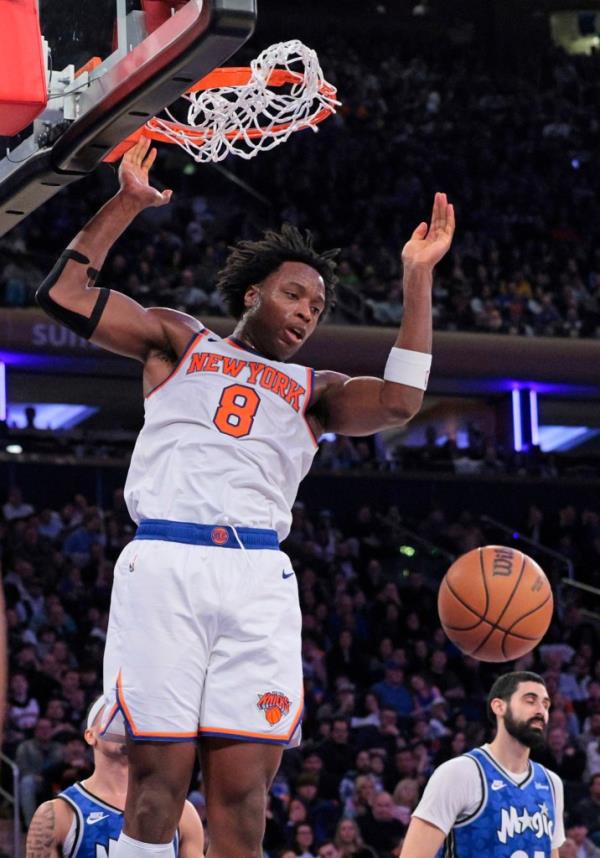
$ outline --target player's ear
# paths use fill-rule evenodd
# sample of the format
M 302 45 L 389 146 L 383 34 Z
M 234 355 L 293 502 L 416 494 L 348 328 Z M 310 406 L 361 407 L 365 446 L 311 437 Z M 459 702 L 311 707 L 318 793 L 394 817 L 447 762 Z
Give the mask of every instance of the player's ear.
M 91 728 L 87 728 L 84 732 L 84 739 L 87 745 L 93 748 L 96 746 L 97 740 L 93 730 Z
M 495 716 L 504 716 L 506 711 L 506 702 L 500 698 L 493 698 L 490 703 L 490 707 Z
M 259 300 L 260 295 L 260 291 L 258 286 L 252 284 L 246 291 L 244 295 L 244 306 L 246 310 L 256 306 Z

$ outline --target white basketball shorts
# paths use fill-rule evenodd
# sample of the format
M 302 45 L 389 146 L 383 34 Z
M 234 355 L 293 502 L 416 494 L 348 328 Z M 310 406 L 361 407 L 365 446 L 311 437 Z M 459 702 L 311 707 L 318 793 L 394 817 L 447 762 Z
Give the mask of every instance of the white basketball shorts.
M 107 738 L 123 734 L 123 723 L 134 740 L 183 741 L 205 736 L 290 745 L 298 744 L 302 712 L 301 619 L 297 583 L 289 558 L 279 550 L 274 532 L 216 526 L 166 522 L 143 522 L 135 539 L 125 547 L 116 564 L 104 661 L 104 691 L 106 703 L 101 726 Z

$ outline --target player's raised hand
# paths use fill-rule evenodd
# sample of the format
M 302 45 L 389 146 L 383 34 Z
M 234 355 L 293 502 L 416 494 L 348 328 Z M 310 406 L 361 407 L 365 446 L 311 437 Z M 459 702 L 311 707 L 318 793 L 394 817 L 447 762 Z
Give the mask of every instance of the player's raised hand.
M 433 268 L 443 257 L 450 247 L 455 229 L 455 218 L 453 205 L 449 203 L 445 193 L 436 193 L 434 201 L 430 226 L 424 222 L 415 229 L 410 239 L 403 248 L 402 255 L 402 260 L 405 266 L 416 265 L 427 265 Z
M 141 209 L 149 207 L 157 207 L 169 204 L 172 194 L 171 190 L 160 191 L 150 185 L 149 180 L 149 172 L 156 157 L 156 148 L 150 148 L 150 140 L 142 136 L 123 156 L 119 169 L 120 192 L 127 201 L 136 205 Z

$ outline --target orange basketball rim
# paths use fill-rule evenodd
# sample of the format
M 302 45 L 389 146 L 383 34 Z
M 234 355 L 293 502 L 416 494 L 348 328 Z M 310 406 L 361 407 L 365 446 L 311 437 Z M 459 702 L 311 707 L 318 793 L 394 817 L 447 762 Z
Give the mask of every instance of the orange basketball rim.
M 177 143 L 198 161 L 216 161 L 230 153 L 249 158 L 286 140 L 291 133 L 311 127 L 315 130 L 318 125 L 334 113 L 338 105 L 336 88 L 324 79 L 315 52 L 295 40 L 274 45 L 267 49 L 248 67 L 217 68 L 192 86 L 183 96 L 194 105 L 188 112 L 188 124 L 176 120 L 166 110 L 169 119 L 154 117 L 112 150 L 104 160 L 110 162 L 116 161 L 143 136 L 162 143 Z M 289 87 L 289 94 L 281 95 L 276 92 L 283 87 Z M 302 71 L 289 67 L 299 63 L 303 65 Z M 273 67 L 274 62 L 285 67 Z

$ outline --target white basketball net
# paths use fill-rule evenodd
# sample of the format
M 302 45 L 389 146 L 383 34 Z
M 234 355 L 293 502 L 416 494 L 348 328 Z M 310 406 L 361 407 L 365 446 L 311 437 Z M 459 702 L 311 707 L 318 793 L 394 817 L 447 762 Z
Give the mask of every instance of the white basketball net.
M 197 162 L 219 162 L 230 154 L 249 159 L 286 141 L 293 132 L 305 128 L 318 129 L 314 118 L 324 110 L 331 114 L 340 103 L 335 97 L 337 90 L 325 81 L 316 53 L 297 39 L 270 46 L 251 62 L 251 78 L 247 84 L 189 93 L 184 96 L 190 102 L 187 119 L 188 125 L 174 125 L 160 117 L 150 120 L 146 127 L 163 135 L 181 147 Z M 278 68 L 296 75 L 297 80 L 289 84 L 283 92 L 270 88 L 268 83 L 270 74 Z M 170 120 L 177 121 L 170 112 L 165 110 Z

